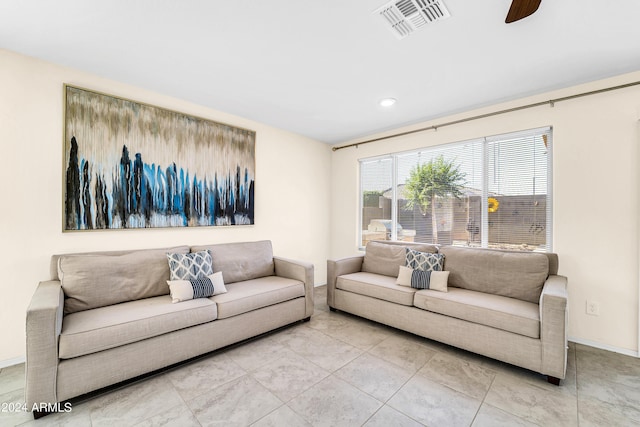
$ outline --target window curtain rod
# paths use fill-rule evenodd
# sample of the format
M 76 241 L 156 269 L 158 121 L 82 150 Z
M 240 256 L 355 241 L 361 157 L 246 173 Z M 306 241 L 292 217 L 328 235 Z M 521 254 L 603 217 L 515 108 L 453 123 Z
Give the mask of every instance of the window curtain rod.
M 332 147 L 332 150 L 335 151 L 350 147 L 357 147 L 361 145 L 402 136 L 413 134 L 430 130 L 436 130 L 439 128 L 490 117 L 518 111 L 546 105 L 553 107 L 556 103 L 593 95 L 640 85 L 640 80 L 634 82 L 625 84 L 577 94 L 524 105 L 465 118 L 408 131 L 354 143 L 342 146 Z

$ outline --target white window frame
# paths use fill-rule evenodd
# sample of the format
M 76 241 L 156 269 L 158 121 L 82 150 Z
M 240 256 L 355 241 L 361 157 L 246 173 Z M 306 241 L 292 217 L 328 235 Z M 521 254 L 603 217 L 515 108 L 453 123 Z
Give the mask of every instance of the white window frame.
M 398 197 L 397 193 L 398 183 L 398 160 L 400 156 L 429 152 L 449 146 L 460 146 L 471 143 L 482 142 L 482 182 L 481 228 L 481 247 L 486 248 L 489 243 L 488 213 L 489 173 L 488 169 L 489 161 L 489 152 L 488 147 L 490 143 L 532 135 L 547 133 L 548 137 L 547 152 L 546 225 L 546 252 L 553 252 L 553 130 L 551 126 L 544 127 L 468 140 L 443 144 L 373 157 L 359 159 L 359 189 L 358 248 L 362 251 L 363 227 L 363 182 L 362 165 L 371 162 L 390 159 L 392 163 L 392 186 L 391 221 L 392 225 L 391 240 L 397 240 Z

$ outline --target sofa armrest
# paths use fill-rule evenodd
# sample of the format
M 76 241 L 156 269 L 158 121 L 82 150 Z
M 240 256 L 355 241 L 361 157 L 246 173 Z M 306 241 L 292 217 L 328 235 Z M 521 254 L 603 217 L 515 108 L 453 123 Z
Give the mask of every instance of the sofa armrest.
M 567 285 L 568 281 L 565 276 L 555 275 L 550 275 L 544 284 L 540 299 L 541 338 L 542 344 L 542 362 L 541 369 L 543 374 L 549 375 L 561 379 L 565 378 L 567 358 L 567 329 L 568 317 L 567 308 L 568 294 Z
M 335 291 L 337 277 L 342 275 L 354 273 L 361 271 L 364 258 L 364 254 L 351 257 L 331 260 L 327 260 L 327 302 L 330 307 L 334 307 Z
M 305 313 L 305 317 L 309 317 L 313 314 L 314 306 L 314 268 L 313 264 L 305 262 L 278 257 L 274 257 L 275 271 L 275 275 L 282 277 L 298 280 L 303 282 L 305 287 L 305 296 L 306 302 Z
M 31 408 L 34 403 L 57 403 L 56 383 L 58 362 L 58 340 L 62 327 L 64 300 L 64 295 L 59 281 L 46 281 L 39 283 L 27 309 L 26 320 L 26 364 L 25 397 L 27 407 Z

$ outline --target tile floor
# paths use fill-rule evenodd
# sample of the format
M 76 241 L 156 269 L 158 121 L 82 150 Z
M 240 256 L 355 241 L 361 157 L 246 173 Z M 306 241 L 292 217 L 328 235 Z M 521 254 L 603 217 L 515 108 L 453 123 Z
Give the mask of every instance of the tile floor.
M 570 345 L 567 378 L 560 387 L 551 386 L 540 375 L 421 338 L 346 314 L 329 312 L 326 303 L 326 288 L 316 288 L 316 311 L 310 322 L 303 323 L 75 405 L 71 413 L 50 415 L 35 422 L 29 413 L 0 413 L 0 426 L 176 426 L 180 427 L 199 426 L 421 426 L 625 426 L 640 425 L 640 359 L 577 345 Z M 0 402 L 19 402 L 23 397 L 24 365 L 0 370 Z

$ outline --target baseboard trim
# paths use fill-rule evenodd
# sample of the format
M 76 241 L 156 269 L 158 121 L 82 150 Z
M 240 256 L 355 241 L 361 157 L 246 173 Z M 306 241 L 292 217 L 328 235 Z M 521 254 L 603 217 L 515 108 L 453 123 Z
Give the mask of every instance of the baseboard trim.
M 25 362 L 25 356 L 18 356 L 20 357 L 12 358 L 13 359 L 0 360 L 0 369 L 20 364 Z
M 585 339 L 577 338 L 573 337 L 569 337 L 568 340 L 574 343 L 592 347 L 600 349 L 634 357 L 638 358 L 640 356 L 639 352 L 623 348 L 616 347 Z

